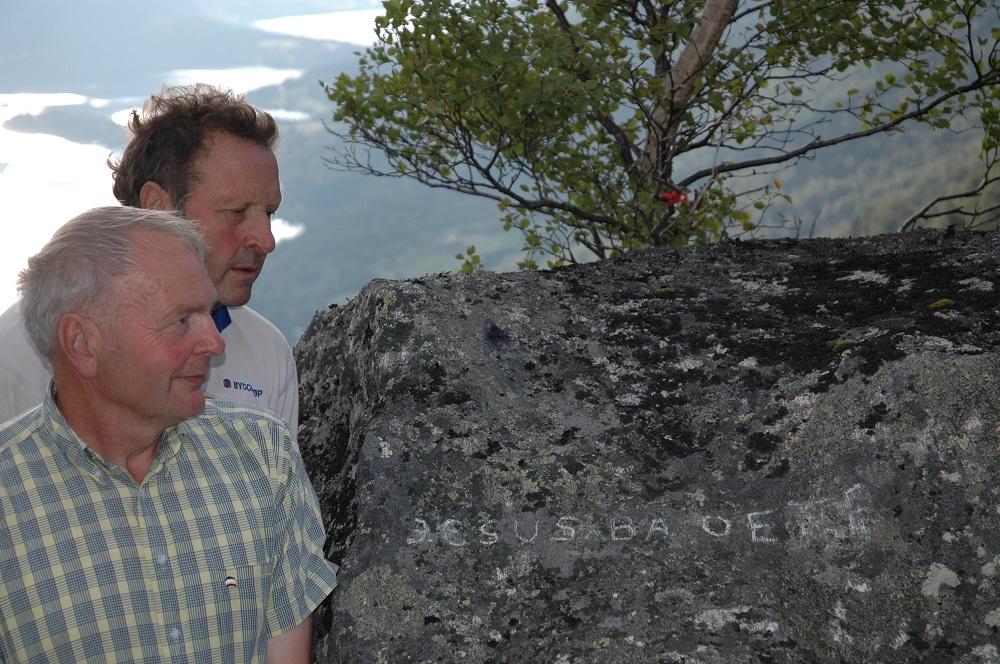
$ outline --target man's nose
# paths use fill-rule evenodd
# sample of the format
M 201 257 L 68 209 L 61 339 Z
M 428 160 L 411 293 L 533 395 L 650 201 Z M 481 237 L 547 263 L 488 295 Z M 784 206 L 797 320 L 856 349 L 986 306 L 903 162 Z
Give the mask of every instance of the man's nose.
M 225 349 L 225 341 L 217 328 L 214 320 L 210 315 L 206 315 L 202 322 L 202 336 L 195 350 L 196 353 L 205 353 L 214 356 L 222 354 Z
M 246 246 L 251 249 L 260 254 L 267 254 L 275 250 L 276 242 L 271 227 L 271 218 L 266 212 L 262 211 L 253 214 L 253 218 L 249 220 L 251 224 L 246 240 Z

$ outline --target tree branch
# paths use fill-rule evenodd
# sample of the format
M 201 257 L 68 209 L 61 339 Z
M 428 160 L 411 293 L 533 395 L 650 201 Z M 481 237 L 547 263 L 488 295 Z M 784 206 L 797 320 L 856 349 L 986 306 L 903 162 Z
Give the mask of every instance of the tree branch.
M 925 116 L 932 109 L 955 97 L 993 85 L 1000 84 L 1000 72 L 994 71 L 989 76 L 982 78 L 940 95 L 925 106 L 921 106 L 889 121 L 862 131 L 849 133 L 827 140 L 817 137 L 805 145 L 792 151 L 775 156 L 738 162 L 725 163 L 697 171 L 679 182 L 677 186 L 686 187 L 703 178 L 727 172 L 780 163 L 795 159 L 815 150 L 855 140 L 891 130 L 908 121 Z
M 978 184 L 970 190 L 954 194 L 938 196 L 926 203 L 922 208 L 906 219 L 900 227 L 898 232 L 904 232 L 914 229 L 920 220 L 961 212 L 965 209 L 961 207 L 928 215 L 929 210 L 942 202 L 978 196 L 989 185 L 1000 180 L 1000 176 L 992 176 L 991 173 L 996 162 L 991 162 L 988 166 L 984 175 Z M 981 213 L 989 212 L 996 208 L 989 208 Z

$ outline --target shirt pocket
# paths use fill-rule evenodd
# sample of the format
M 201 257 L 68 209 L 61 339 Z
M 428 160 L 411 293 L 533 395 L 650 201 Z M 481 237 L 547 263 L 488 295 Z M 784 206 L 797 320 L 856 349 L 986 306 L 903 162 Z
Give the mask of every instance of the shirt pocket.
M 225 662 L 254 662 L 261 660 L 265 651 L 269 566 L 264 563 L 235 565 L 215 561 L 195 565 L 183 572 L 184 586 L 178 597 L 185 625 L 183 638 L 189 646 L 195 662 L 217 664 Z

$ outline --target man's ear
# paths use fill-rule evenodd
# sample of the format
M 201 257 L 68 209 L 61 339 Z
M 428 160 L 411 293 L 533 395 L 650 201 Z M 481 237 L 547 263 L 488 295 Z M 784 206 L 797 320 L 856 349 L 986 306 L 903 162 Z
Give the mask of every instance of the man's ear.
M 149 209 L 170 211 L 175 209 L 170 196 L 164 188 L 154 181 L 146 181 L 141 188 L 139 196 L 139 207 L 145 209 Z
M 58 324 L 56 342 L 57 350 L 82 378 L 94 378 L 97 373 L 101 345 L 104 340 L 98 327 L 94 322 L 85 316 L 74 313 L 63 315 Z

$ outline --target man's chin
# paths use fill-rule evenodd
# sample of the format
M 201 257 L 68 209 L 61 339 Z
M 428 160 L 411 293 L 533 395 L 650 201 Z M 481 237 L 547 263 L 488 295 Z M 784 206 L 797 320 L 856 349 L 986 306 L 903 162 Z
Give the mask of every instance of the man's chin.
M 250 300 L 254 283 L 260 274 L 260 270 L 246 271 L 231 269 L 224 274 L 220 282 L 216 284 L 218 303 L 228 307 L 235 307 L 245 305 Z
M 207 400 L 207 396 L 204 392 L 200 390 L 189 395 L 184 404 L 181 415 L 182 419 L 186 419 L 197 416 L 204 411 Z
M 250 286 L 243 288 L 232 288 L 221 290 L 218 294 L 218 304 L 227 307 L 239 307 L 247 304 L 251 298 L 252 290 Z

